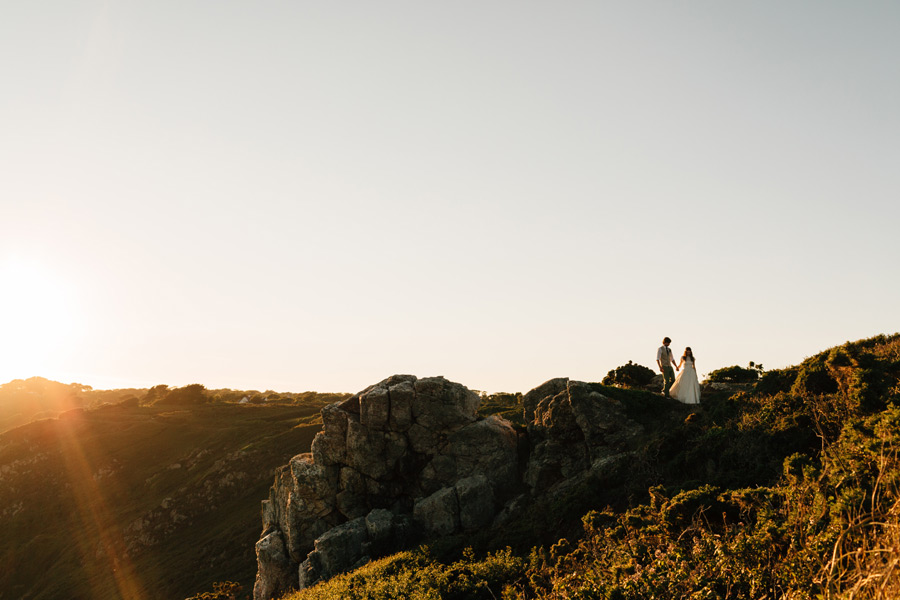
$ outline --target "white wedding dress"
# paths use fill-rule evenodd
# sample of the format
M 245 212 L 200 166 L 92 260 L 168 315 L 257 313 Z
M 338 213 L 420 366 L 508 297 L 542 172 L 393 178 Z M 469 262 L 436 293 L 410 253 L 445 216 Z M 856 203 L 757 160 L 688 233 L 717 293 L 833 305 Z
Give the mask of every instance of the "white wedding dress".
M 700 386 L 694 363 L 690 360 L 686 359 L 683 366 L 670 390 L 670 396 L 685 404 L 700 404 Z

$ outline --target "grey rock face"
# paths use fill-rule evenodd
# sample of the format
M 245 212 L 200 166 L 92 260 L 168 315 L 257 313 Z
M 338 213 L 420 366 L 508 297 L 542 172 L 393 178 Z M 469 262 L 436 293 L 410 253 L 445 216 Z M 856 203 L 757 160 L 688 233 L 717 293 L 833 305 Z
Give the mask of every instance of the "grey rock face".
M 541 386 L 548 395 L 538 401 L 534 410 L 534 419 L 529 425 L 529 439 L 532 449 L 524 476 L 524 482 L 531 490 L 532 495 L 539 495 L 555 485 L 587 472 L 601 459 L 631 452 L 631 444 L 643 431 L 643 426 L 627 418 L 621 403 L 592 390 L 588 384 L 566 380 L 565 388 L 561 389 L 561 380 L 552 380 Z
M 414 506 L 413 519 L 416 525 L 424 530 L 427 536 L 437 536 L 448 535 L 463 531 L 473 531 L 489 525 L 497 513 L 494 489 L 486 476 L 480 474 L 459 480 L 455 486 L 442 488 L 431 495 L 418 501 Z
M 261 538 L 256 544 L 256 551 L 260 567 L 256 579 L 254 587 L 254 598 L 273 598 L 297 587 L 294 571 L 291 561 L 286 551 L 283 539 L 279 531 L 273 530 Z
M 403 380 L 392 385 L 388 388 L 390 399 L 390 404 L 391 408 L 389 418 L 390 430 L 398 432 L 406 432 L 413 423 L 412 410 L 412 406 L 415 396 L 414 380 Z
M 335 527 L 331 529 L 315 541 L 315 549 L 307 557 L 305 564 L 308 566 L 300 571 L 305 574 L 304 588 L 320 579 L 327 578 L 341 572 L 360 560 L 365 553 L 368 536 L 365 519 L 361 517 Z
M 338 573 L 368 559 L 371 553 L 383 554 L 410 542 L 415 507 L 439 490 L 447 489 L 445 501 L 453 506 L 426 518 L 425 532 L 457 531 L 486 521 L 501 507 L 495 503 L 515 481 L 517 437 L 510 423 L 498 418 L 479 420 L 475 416 L 481 398 L 463 386 L 440 377 L 420 379 L 410 375 L 395 375 L 323 410 L 323 429 L 314 439 L 310 453 L 298 455 L 278 475 L 263 508 L 263 524 L 281 538 L 293 576 L 292 586 L 301 588 Z M 258 551 L 258 583 L 254 592 L 254 600 L 268 600 L 285 576 L 284 558 L 270 552 Z M 457 481 L 481 476 L 463 486 L 466 510 L 461 518 L 457 498 Z
M 480 403 L 480 398 L 475 394 L 463 386 L 448 381 L 440 377 L 417 380 L 414 385 L 414 394 L 411 410 L 413 420 L 420 425 L 432 431 L 453 430 L 461 425 L 475 420 L 475 414 Z
M 394 516 L 390 511 L 383 509 L 375 509 L 368 514 L 365 519 L 365 523 L 369 541 L 372 545 L 384 544 L 390 541 L 393 532 L 394 520 Z
M 448 487 L 440 490 L 429 496 L 418 501 L 414 506 L 413 517 L 415 524 L 423 530 L 428 537 L 454 534 L 459 530 L 459 506 L 455 488 Z
M 459 481 L 455 487 L 459 512 L 460 527 L 465 531 L 474 531 L 487 526 L 491 523 L 496 513 L 493 489 L 486 477 L 482 475 L 477 475 Z
M 547 381 L 527 393 L 523 397 L 523 413 L 525 424 L 531 424 L 535 418 L 535 411 L 539 402 L 548 397 L 552 397 L 566 390 L 568 382 L 568 378 L 556 378 Z

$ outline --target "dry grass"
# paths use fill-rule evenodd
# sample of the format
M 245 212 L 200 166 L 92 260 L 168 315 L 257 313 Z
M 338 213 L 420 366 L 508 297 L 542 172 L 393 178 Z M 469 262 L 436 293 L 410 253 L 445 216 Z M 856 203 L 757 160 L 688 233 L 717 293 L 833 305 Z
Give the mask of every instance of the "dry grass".
M 821 581 L 826 593 L 824 597 L 829 600 L 894 600 L 900 597 L 900 482 L 897 477 L 900 472 L 900 459 L 896 445 L 886 442 L 879 457 L 878 474 L 867 507 L 864 503 L 850 517 L 848 525 L 835 542 L 830 558 L 821 573 Z

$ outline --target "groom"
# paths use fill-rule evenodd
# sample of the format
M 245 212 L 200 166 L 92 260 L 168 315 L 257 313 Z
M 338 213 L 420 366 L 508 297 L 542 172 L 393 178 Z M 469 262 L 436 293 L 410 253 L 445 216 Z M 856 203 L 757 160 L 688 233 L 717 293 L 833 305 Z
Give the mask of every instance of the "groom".
M 663 393 L 666 398 L 670 398 L 670 389 L 674 382 L 675 378 L 673 367 L 674 362 L 671 350 L 669 348 L 671 341 L 670 337 L 665 337 L 662 342 L 663 345 L 657 350 L 657 363 L 664 378 L 664 382 Z

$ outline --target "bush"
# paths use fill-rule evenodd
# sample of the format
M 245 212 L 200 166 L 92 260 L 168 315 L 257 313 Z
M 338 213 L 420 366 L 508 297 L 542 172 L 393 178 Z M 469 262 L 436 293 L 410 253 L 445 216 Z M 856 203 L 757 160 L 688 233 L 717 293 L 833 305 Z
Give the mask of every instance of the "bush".
M 237 600 L 239 594 L 242 590 L 242 586 L 235 582 L 228 581 L 224 582 L 217 582 L 213 584 L 213 591 L 204 592 L 186 599 L 187 600 Z
M 208 400 L 205 387 L 201 384 L 190 384 L 190 385 L 170 390 L 165 395 L 158 398 L 153 404 L 174 405 L 196 405 L 205 404 Z
M 760 377 L 756 387 L 756 391 L 761 394 L 774 395 L 780 392 L 789 392 L 797 378 L 799 371 L 798 367 L 789 367 L 791 368 L 771 370 L 764 373 Z
M 760 376 L 763 371 L 762 365 L 758 365 L 750 361 L 748 368 L 744 368 L 736 365 L 719 369 L 713 371 L 707 376 L 707 380 L 711 382 L 732 383 L 753 383 L 758 381 Z
M 796 379 L 791 389 L 792 393 L 799 396 L 808 396 L 832 394 L 838 392 L 838 386 L 837 382 L 824 365 L 820 363 L 811 363 L 802 365 L 799 371 Z
M 628 361 L 628 363 L 608 372 L 601 382 L 603 385 L 627 387 L 641 387 L 650 383 L 656 374 L 654 371 L 644 366 Z
M 488 394 L 482 391 L 481 395 L 481 404 L 478 410 L 478 415 L 484 417 L 491 415 L 497 414 L 515 424 L 524 426 L 523 409 L 522 401 L 523 395 L 520 393 L 502 393 Z
M 501 597 L 504 589 L 514 584 L 523 577 L 527 566 L 522 558 L 515 556 L 509 548 L 479 557 L 470 549 L 466 549 L 459 560 L 450 564 L 444 564 L 432 557 L 427 546 L 415 551 L 402 552 L 386 558 L 374 561 L 356 571 L 338 576 L 314 586 L 286 596 L 285 600 L 344 600 L 351 598 L 358 600 L 390 600 L 401 598 L 412 600 L 491 600 Z

